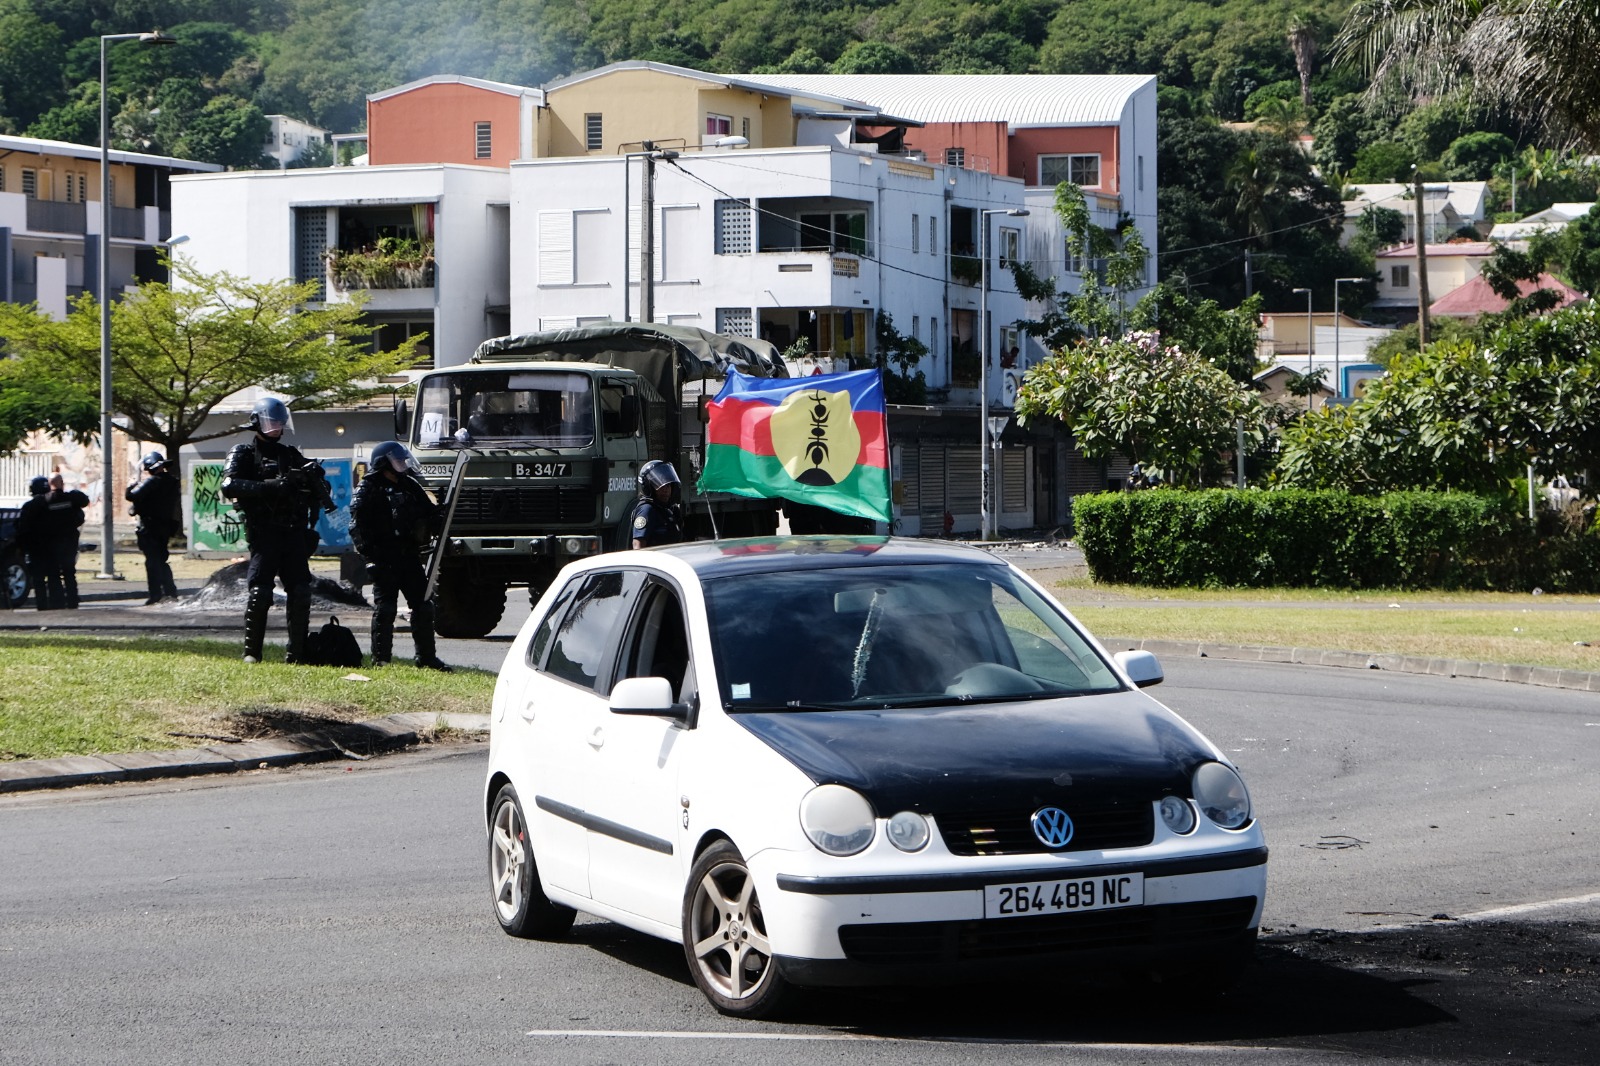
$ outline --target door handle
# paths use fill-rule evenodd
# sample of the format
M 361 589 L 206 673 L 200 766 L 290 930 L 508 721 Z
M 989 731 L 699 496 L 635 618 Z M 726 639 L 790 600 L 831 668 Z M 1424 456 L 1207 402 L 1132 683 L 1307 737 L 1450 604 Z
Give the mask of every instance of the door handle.
M 535 706 L 532 702 L 528 702 L 519 713 L 525 722 L 531 723 L 535 717 Z
M 605 742 L 605 732 L 603 726 L 596 726 L 586 739 L 588 744 L 593 748 L 597 750 L 601 748 Z

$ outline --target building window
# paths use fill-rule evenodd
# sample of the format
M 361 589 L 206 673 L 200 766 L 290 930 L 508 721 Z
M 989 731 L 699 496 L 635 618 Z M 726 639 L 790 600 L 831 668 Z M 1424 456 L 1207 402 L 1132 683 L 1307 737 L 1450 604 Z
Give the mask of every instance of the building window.
M 602 115 L 597 113 L 585 114 L 585 143 L 586 149 L 592 151 L 603 149 Z
M 929 231 L 928 243 L 930 255 L 938 255 L 937 238 L 937 220 L 936 216 L 930 216 L 929 221 Z
M 864 256 L 869 254 L 867 235 L 867 213 L 858 211 L 827 213 L 803 213 L 799 216 L 800 228 L 800 250 L 841 252 Z
M 78 185 L 79 199 L 82 202 L 87 202 L 87 177 L 83 174 L 79 174 L 77 178 Z M 0 185 L 0 189 L 3 189 L 3 185 Z
M 752 213 L 750 202 L 733 199 L 720 199 L 715 202 L 715 253 L 719 255 L 748 254 L 752 251 Z
M 1100 186 L 1100 155 L 1044 155 L 1039 157 L 1040 184 L 1044 186 L 1055 186 L 1065 181 L 1085 188 L 1096 188 Z
M 1390 269 L 1390 283 L 1392 288 L 1408 288 L 1410 280 L 1410 265 L 1393 265 Z
M 751 126 L 749 117 L 741 117 L 741 135 L 748 141 L 750 137 Z
M 1020 258 L 1020 230 L 1011 228 L 1002 228 L 999 233 L 999 266 L 1008 267 Z
M 708 137 L 719 137 L 731 135 L 732 129 L 732 118 L 728 116 L 715 114 L 706 114 L 705 132 Z
M 920 316 L 913 315 L 911 326 L 911 340 L 920 340 Z
M 946 148 L 944 155 L 945 164 L 949 166 L 960 167 L 965 167 L 965 153 L 964 148 Z
M 723 335 L 745 337 L 753 337 L 753 317 L 751 309 L 747 307 L 716 308 L 716 332 Z
M 920 226 L 921 220 L 919 215 L 913 213 L 911 228 L 911 253 L 917 253 L 920 249 Z
M 65 196 L 66 202 L 70 203 L 74 202 L 75 191 L 74 176 L 70 173 L 65 175 Z
M 475 127 L 475 158 L 486 159 L 492 157 L 492 124 L 488 122 L 476 122 Z
M 5 172 L 5 168 L 0 165 L 0 192 L 6 191 Z
M 22 194 L 29 199 L 36 199 L 38 194 L 38 185 L 37 170 L 25 167 L 22 171 Z
M 1144 164 L 1145 160 L 1143 155 L 1136 156 L 1137 178 L 1137 190 L 1142 192 L 1145 186 L 1144 181 Z

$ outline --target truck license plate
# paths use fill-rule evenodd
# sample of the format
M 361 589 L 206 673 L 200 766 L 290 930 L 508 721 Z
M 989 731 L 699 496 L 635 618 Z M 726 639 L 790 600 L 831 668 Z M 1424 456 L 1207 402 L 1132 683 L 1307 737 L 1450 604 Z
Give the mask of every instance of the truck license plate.
M 1080 878 L 984 886 L 984 918 L 1006 918 L 1141 906 L 1144 900 L 1142 872 Z

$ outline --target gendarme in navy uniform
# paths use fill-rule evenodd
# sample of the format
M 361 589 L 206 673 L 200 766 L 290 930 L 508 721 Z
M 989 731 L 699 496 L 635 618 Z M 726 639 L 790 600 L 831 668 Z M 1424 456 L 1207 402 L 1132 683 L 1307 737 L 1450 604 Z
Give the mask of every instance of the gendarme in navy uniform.
M 286 594 L 287 662 L 302 662 L 309 623 L 312 579 L 308 561 L 319 540 L 315 525 L 318 510 L 334 511 L 331 492 L 320 466 L 280 439 L 291 426 L 289 411 L 283 401 L 271 397 L 257 402 L 250 417 L 254 439 L 236 446 L 227 454 L 221 491 L 244 515 L 246 537 L 250 553 L 244 661 L 259 663 L 275 579 L 281 580 Z
M 684 539 L 681 515 L 678 503 L 681 487 L 678 475 L 672 464 L 662 460 L 653 460 L 641 466 L 637 479 L 639 495 L 629 516 L 631 547 L 636 549 L 677 543 Z
M 417 667 L 450 672 L 452 668 L 437 658 L 432 604 L 426 597 L 426 576 L 420 555 L 437 533 L 442 511 L 420 482 L 420 467 L 405 445 L 392 441 L 380 444 L 372 451 L 370 469 L 356 488 L 351 509 L 351 534 L 354 547 L 363 556 L 373 587 L 374 610 L 371 621 L 370 652 L 373 666 L 391 661 L 394 623 L 401 593 L 411 610 L 411 629 Z

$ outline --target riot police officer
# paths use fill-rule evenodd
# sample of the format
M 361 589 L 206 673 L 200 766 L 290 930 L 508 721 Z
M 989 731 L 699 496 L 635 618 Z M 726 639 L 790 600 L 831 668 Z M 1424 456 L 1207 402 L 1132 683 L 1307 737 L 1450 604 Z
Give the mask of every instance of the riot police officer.
M 662 460 L 652 460 L 641 467 L 637 475 L 638 495 L 630 515 L 631 544 L 635 549 L 676 543 L 684 539 L 679 502 L 682 486 L 673 464 Z
M 153 451 L 144 456 L 140 466 L 148 476 L 143 480 L 126 488 L 124 497 L 132 503 L 131 511 L 139 520 L 136 542 L 143 556 L 148 588 L 146 606 L 178 595 L 169 559 L 169 542 L 181 524 L 180 484 L 171 471 L 171 465 L 160 451 Z
M 405 446 L 392 440 L 378 445 L 372 452 L 370 468 L 355 490 L 351 510 L 351 537 L 356 550 L 363 556 L 373 587 L 374 612 L 371 620 L 370 651 L 373 666 L 391 661 L 393 632 L 399 597 L 403 593 L 410 611 L 416 666 L 450 673 L 452 668 L 437 658 L 432 605 L 425 596 L 426 578 L 420 555 L 435 535 L 442 510 L 428 494 L 421 481 L 419 465 Z
M 30 499 L 19 508 L 16 526 L 16 541 L 24 551 L 34 587 L 36 608 L 40 611 L 62 609 L 65 605 L 63 582 L 58 553 L 53 538 L 54 530 L 48 496 L 50 491 L 49 478 L 41 475 L 30 479 Z
M 315 524 L 318 510 L 333 511 L 332 495 L 320 465 L 307 459 L 299 450 L 281 440 L 293 427 L 287 406 L 280 399 L 268 398 L 256 402 L 250 417 L 253 439 L 235 446 L 227 455 L 221 491 L 244 515 L 246 537 L 250 552 L 244 660 L 259 663 L 275 577 L 282 582 L 286 593 L 287 662 L 302 662 L 309 623 L 311 583 L 309 559 L 317 544 Z

